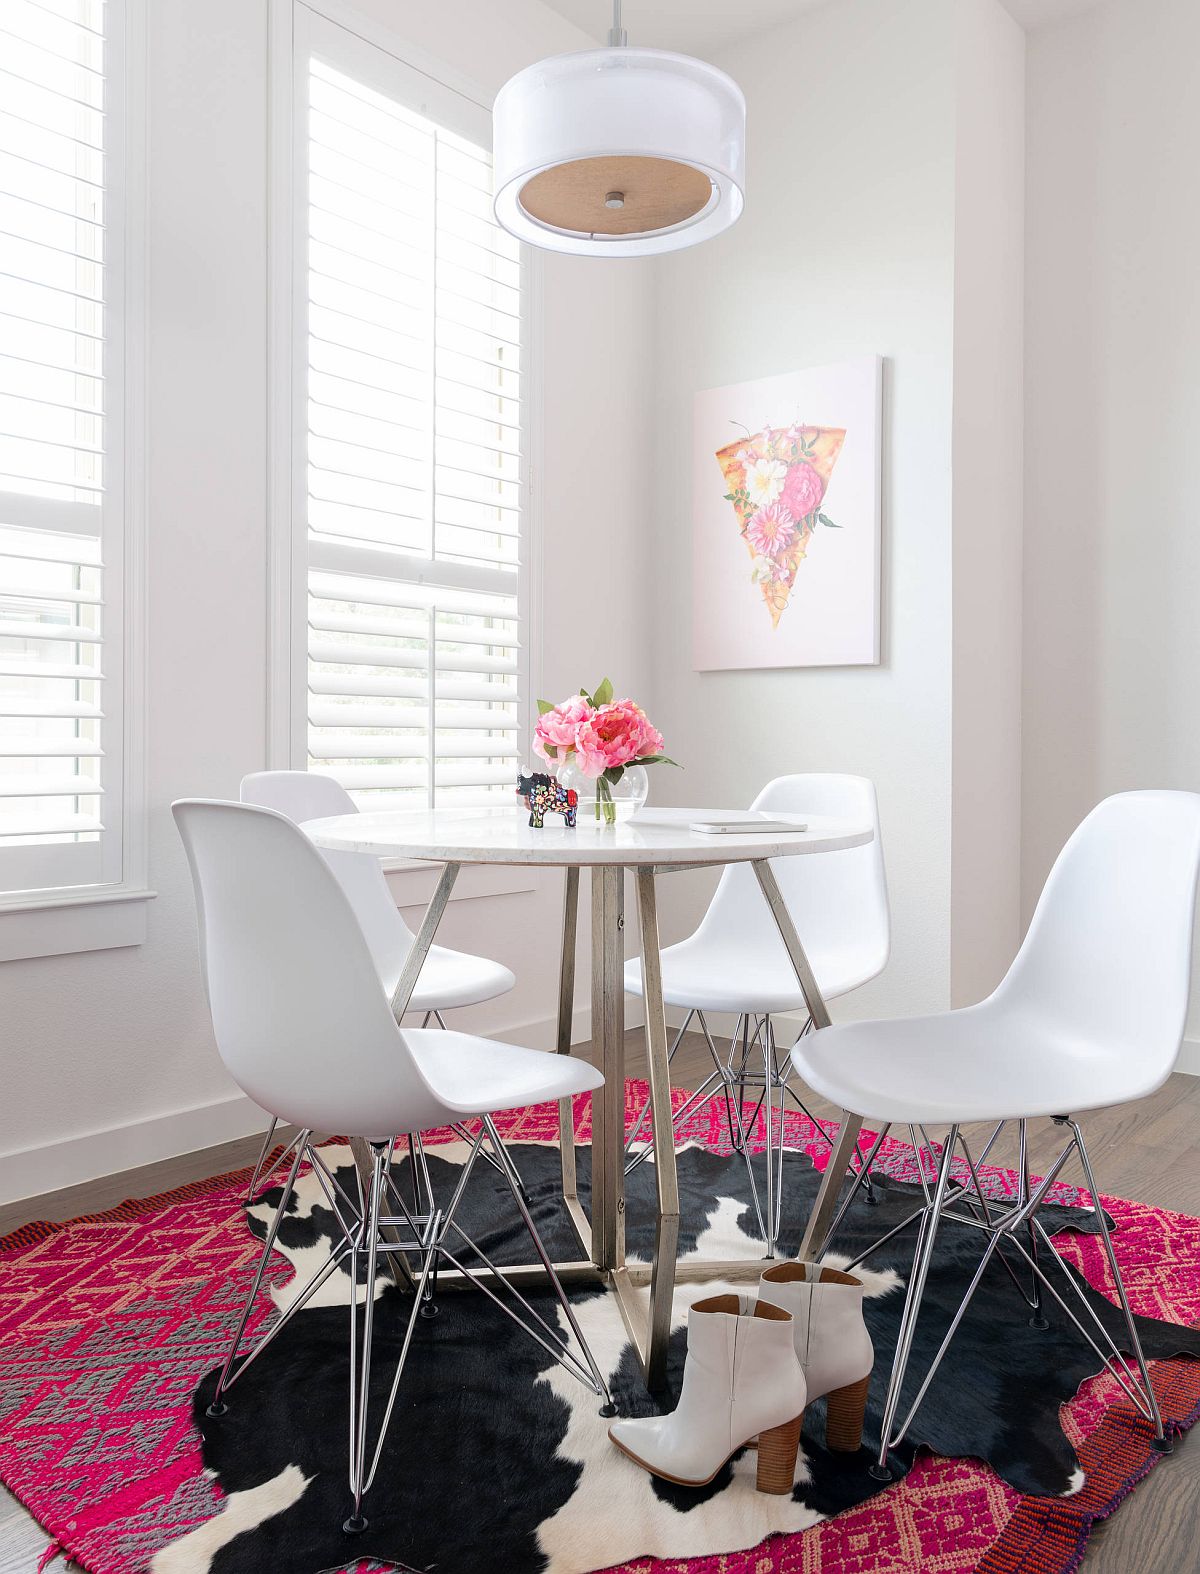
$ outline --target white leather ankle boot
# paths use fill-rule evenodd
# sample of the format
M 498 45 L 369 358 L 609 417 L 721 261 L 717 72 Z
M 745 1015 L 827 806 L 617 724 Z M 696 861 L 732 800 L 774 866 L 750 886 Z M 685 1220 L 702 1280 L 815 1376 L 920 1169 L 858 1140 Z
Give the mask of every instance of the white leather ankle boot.
M 827 1396 L 826 1442 L 830 1450 L 852 1452 L 860 1447 L 867 1396 L 874 1360 L 872 1342 L 863 1317 L 863 1283 L 849 1274 L 817 1263 L 783 1262 L 766 1269 L 760 1278 L 759 1299 L 792 1313 L 795 1350 L 805 1374 L 808 1402 Z
M 782 1495 L 792 1490 L 806 1392 L 803 1373 L 796 1355 L 791 1316 L 786 1310 L 750 1295 L 723 1294 L 694 1303 L 689 1312 L 687 1356 L 678 1406 L 670 1415 L 614 1421 L 608 1435 L 622 1452 L 655 1476 L 685 1486 L 706 1485 L 736 1451 L 758 1435 L 757 1490 Z

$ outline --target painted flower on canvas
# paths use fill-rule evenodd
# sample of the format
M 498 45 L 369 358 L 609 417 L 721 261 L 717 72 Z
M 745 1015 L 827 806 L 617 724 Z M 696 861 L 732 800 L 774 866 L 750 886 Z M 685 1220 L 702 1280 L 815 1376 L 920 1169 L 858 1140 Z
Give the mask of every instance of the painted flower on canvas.
M 796 424 L 786 427 L 768 427 L 724 447 L 715 453 L 728 489 L 724 496 L 732 504 L 739 530 L 751 558 L 751 580 L 758 585 L 775 629 L 787 607 L 800 568 L 817 527 L 838 528 L 822 509 L 831 474 L 846 438 L 846 429 Z

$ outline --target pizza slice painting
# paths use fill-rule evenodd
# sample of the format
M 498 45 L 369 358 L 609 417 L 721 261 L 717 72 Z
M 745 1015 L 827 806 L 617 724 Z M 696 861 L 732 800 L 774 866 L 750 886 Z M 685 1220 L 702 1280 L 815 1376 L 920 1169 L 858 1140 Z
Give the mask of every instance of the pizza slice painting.
M 759 587 L 774 628 L 778 628 L 811 539 L 818 527 L 838 528 L 822 510 L 825 493 L 846 436 L 846 429 L 795 424 L 787 427 L 768 428 L 726 446 L 715 453 L 727 486 L 725 497 L 731 504 L 751 560 L 751 578 Z

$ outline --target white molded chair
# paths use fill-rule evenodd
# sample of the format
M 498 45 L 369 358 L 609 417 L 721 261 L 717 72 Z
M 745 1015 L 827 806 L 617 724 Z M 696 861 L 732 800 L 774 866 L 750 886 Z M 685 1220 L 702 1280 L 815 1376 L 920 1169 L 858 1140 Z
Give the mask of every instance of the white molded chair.
M 350 1476 L 354 1508 L 344 1527 L 351 1534 L 366 1528 L 361 1502 L 375 1475 L 417 1316 L 440 1258 L 462 1267 L 449 1238 L 461 1196 L 486 1136 L 583 1356 L 582 1360 L 485 1259 L 484 1264 L 533 1322 L 488 1290 L 489 1296 L 568 1370 L 611 1405 L 606 1386 L 538 1234 L 491 1120 L 496 1112 L 572 1096 L 602 1085 L 602 1074 L 580 1060 L 444 1030 L 400 1028 L 353 906 L 319 852 L 287 816 L 268 809 L 218 801 L 184 800 L 172 805 L 197 892 L 203 972 L 218 1048 L 231 1075 L 252 1099 L 302 1132 L 247 1302 L 209 1407 L 212 1417 L 226 1412 L 224 1396 L 242 1373 L 339 1265 L 348 1260 L 352 1282 Z M 330 1255 L 253 1350 L 236 1360 L 278 1229 L 305 1156 L 344 1232 Z M 453 1198 L 444 1212 L 432 1204 L 426 1218 L 412 1213 L 391 1180 L 391 1159 L 396 1137 L 466 1120 L 483 1120 Z M 411 1278 L 406 1252 L 421 1260 L 405 1339 L 371 1461 L 366 1463 L 371 1342 L 378 1258 L 384 1254 Z M 333 1131 L 369 1142 L 373 1170 L 352 1201 L 309 1140 L 314 1131 Z M 362 1354 L 359 1360 L 359 1273 L 364 1264 Z
M 348 851 L 322 850 L 322 854 L 351 902 L 389 996 L 393 992 L 415 937 L 397 908 L 378 857 Z M 511 970 L 496 961 L 434 945 L 430 949 L 409 1005 L 409 1011 L 422 1014 L 424 1027 L 432 1019 L 444 1028 L 443 1010 L 485 1002 L 511 990 L 516 982 Z M 357 813 L 357 806 L 343 787 L 331 777 L 304 771 L 279 770 L 248 774 L 240 783 L 241 802 L 275 810 L 299 825 L 310 820 Z M 261 1181 L 288 1159 L 291 1149 L 285 1149 L 269 1172 L 263 1171 L 278 1123 L 273 1122 L 266 1132 L 260 1156 L 250 1182 L 248 1197 L 253 1198 Z
M 1088 1340 L 1154 1430 L 1158 1446 L 1169 1451 L 1077 1115 L 1148 1096 L 1166 1080 L 1177 1060 L 1187 1015 L 1200 845 L 1200 795 L 1175 791 L 1137 791 L 1101 801 L 1071 836 L 1049 875 L 1024 942 L 1006 976 L 991 996 L 977 1005 L 932 1016 L 834 1026 L 797 1041 L 791 1059 L 808 1085 L 844 1109 L 880 1125 L 908 1124 L 918 1153 L 933 1152 L 937 1178 L 933 1194 L 915 1215 L 921 1224 L 884 1414 L 881 1453 L 873 1473 L 888 1477 L 888 1453 L 904 1437 L 992 1256 L 1010 1243 L 1030 1273 L 1031 1328 L 1044 1328 L 1043 1290 Z M 1137 1382 L 1068 1274 L 1065 1296 L 1038 1261 L 1039 1247 L 1062 1266 L 1036 1213 L 1072 1153 L 1077 1153 L 1118 1293 L 1141 1382 Z M 893 1429 L 938 1226 L 946 1218 L 984 1229 L 989 1237 L 978 1271 L 900 1428 Z M 1017 1122 L 1019 1147 L 1018 1196 L 1003 1209 L 978 1186 L 978 1167 L 1008 1122 Z M 1027 1120 L 1049 1116 L 1070 1138 L 1040 1184 L 1030 1186 L 1027 1158 Z M 978 1160 L 971 1155 L 960 1128 L 971 1121 L 995 1127 Z M 939 1157 L 929 1139 L 918 1149 L 921 1122 L 950 1127 Z M 965 1182 L 951 1176 L 956 1147 L 968 1163 Z M 834 1220 L 831 1237 L 852 1201 L 858 1178 Z
M 672 1057 L 693 1018 L 699 1019 L 715 1068 L 674 1117 L 677 1123 L 720 1082 L 725 1086 L 730 1114 L 730 1138 L 735 1148 L 745 1150 L 740 1110 L 747 1086 L 760 1087 L 767 1107 L 766 1217 L 754 1198 L 770 1257 L 780 1223 L 784 1095 L 790 1096 L 824 1137 L 830 1139 L 789 1081 L 790 1063 L 779 1056 L 772 1019 L 775 1014 L 806 1011 L 805 1001 L 777 927 L 749 865 L 730 865 L 723 873 L 707 912 L 693 935 L 661 952 L 665 1002 L 689 1012 L 671 1050 Z M 876 794 L 871 780 L 853 775 L 814 773 L 777 777 L 760 792 L 750 808 L 769 814 L 816 815 L 871 822 L 876 832 L 872 843 L 855 849 L 772 861 L 772 868 L 825 1000 L 844 995 L 877 976 L 887 964 L 890 946 L 890 922 Z M 719 1055 L 704 1014 L 709 1011 L 734 1014 L 738 1020 L 725 1061 Z M 625 989 L 639 996 L 643 990 L 640 958 L 626 964 Z M 630 1131 L 629 1144 L 635 1143 L 645 1121 L 645 1109 Z M 632 1167 L 650 1153 L 647 1145 L 629 1161 Z M 761 1055 L 761 1071 L 752 1069 L 752 1060 Z

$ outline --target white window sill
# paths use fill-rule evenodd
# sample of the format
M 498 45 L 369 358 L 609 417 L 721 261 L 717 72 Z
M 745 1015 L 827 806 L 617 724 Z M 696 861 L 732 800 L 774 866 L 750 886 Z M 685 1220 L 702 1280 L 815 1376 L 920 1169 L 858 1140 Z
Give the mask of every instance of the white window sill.
M 149 889 L 83 888 L 32 895 L 24 894 L 0 900 L 0 962 L 142 945 L 146 936 L 146 906 L 157 894 Z
M 538 870 L 528 867 L 492 865 L 478 865 L 462 867 L 451 896 L 452 901 L 465 900 L 530 892 L 539 889 Z M 425 907 L 432 897 L 443 867 L 440 863 L 405 860 L 384 863 L 389 886 L 398 908 Z

